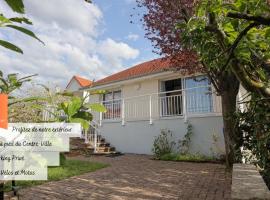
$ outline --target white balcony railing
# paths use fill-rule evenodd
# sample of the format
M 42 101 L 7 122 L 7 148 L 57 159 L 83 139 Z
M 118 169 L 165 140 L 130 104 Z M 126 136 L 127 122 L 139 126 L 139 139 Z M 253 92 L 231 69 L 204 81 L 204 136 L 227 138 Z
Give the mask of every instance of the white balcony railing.
M 123 101 L 119 100 L 111 100 L 113 101 L 109 101 L 103 102 L 103 105 L 106 107 L 107 111 L 106 113 L 103 113 L 103 119 L 120 119 L 121 117 L 121 102 Z
M 211 86 L 203 86 L 201 87 L 191 88 L 182 90 L 178 90 L 162 92 L 154 94 L 150 94 L 114 100 L 101 102 L 107 109 L 107 113 L 100 114 L 100 124 L 103 120 L 108 121 L 122 121 L 122 124 L 125 124 L 125 121 L 144 120 L 149 120 L 151 124 L 154 119 L 181 116 L 186 117 L 194 115 L 221 114 L 221 102 L 220 97 L 216 96 L 215 92 L 213 92 Z

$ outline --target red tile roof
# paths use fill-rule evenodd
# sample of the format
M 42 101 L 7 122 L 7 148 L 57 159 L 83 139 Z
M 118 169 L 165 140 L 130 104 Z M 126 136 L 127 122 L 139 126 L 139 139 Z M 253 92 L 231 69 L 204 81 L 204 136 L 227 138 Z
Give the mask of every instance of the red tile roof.
M 85 87 L 90 86 L 92 85 L 93 81 L 87 79 L 77 76 L 73 76 L 72 78 L 66 87 L 67 89 L 68 87 L 73 79 L 74 79 L 78 82 L 81 87 Z
M 130 68 L 114 74 L 99 80 L 93 83 L 93 86 L 98 86 L 125 80 L 136 78 L 161 72 L 166 71 L 172 71 L 176 69 L 186 68 L 195 63 L 194 60 L 197 60 L 195 55 L 194 55 L 189 52 L 184 52 L 180 54 L 180 55 L 177 59 L 177 64 L 169 58 L 161 58 L 142 63 Z

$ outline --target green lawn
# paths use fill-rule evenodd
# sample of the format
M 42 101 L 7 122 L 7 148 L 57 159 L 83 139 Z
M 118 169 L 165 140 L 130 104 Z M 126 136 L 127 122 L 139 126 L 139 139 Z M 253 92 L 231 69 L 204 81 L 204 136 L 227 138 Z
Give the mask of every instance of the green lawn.
M 170 161 L 176 161 L 193 162 L 215 162 L 220 161 L 213 157 L 210 157 L 198 154 L 180 154 L 170 153 L 168 154 L 162 155 L 159 159 L 159 160 Z
M 69 160 L 68 158 L 62 166 L 56 167 L 48 167 L 48 181 L 16 181 L 16 186 L 22 187 L 26 187 L 43 184 L 44 183 L 50 181 L 55 181 L 65 179 L 69 177 L 70 177 L 82 174 L 89 172 L 92 172 L 105 167 L 109 166 L 110 165 L 99 163 L 90 162 L 86 161 L 74 160 Z M 5 191 L 10 191 L 11 189 L 11 182 L 7 182 L 5 185 Z

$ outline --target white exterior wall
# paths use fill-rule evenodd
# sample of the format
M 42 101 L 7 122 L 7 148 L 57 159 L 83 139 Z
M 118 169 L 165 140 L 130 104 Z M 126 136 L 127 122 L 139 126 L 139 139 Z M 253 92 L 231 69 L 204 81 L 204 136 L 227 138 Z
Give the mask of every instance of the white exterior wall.
M 143 120 L 144 119 L 148 119 L 150 118 L 150 95 L 152 94 L 152 103 L 151 101 L 152 107 L 152 118 L 154 119 L 159 118 L 159 108 L 158 110 L 159 105 L 157 95 L 153 95 L 158 93 L 160 89 L 159 86 L 159 80 L 157 79 L 149 79 L 143 81 L 134 83 L 132 84 L 124 85 L 122 88 L 122 95 L 125 100 L 126 108 L 130 105 L 130 106 L 127 110 L 132 111 L 129 113 L 127 112 L 125 113 L 126 117 L 126 121 L 133 121 L 137 119 L 133 116 L 137 115 L 139 119 L 141 117 L 139 116 L 144 116 Z M 136 113 L 134 105 L 135 103 L 137 108 L 138 106 L 138 111 L 143 111 L 140 113 Z M 148 117 L 146 118 L 145 117 L 146 115 Z
M 161 129 L 167 129 L 171 130 L 174 136 L 176 143 L 179 139 L 183 138 L 187 131 L 187 126 L 188 124 L 184 122 L 184 119 L 179 117 L 180 118 L 162 119 L 154 121 L 152 125 L 149 124 L 149 121 L 139 121 L 127 122 L 124 127 L 118 122 L 104 122 L 100 128 L 103 137 L 106 138 L 106 141 L 110 142 L 112 146 L 116 147 L 116 150 L 125 153 L 152 154 L 151 150 L 153 146 L 153 142 L 155 137 L 156 137 L 161 133 Z M 191 147 L 190 149 L 191 153 L 197 153 L 205 155 L 212 156 L 216 154 L 224 154 L 224 150 L 223 127 L 222 117 L 211 116 L 207 117 L 197 117 L 189 118 L 188 121 L 193 127 L 193 134 L 191 137 Z M 217 136 L 219 142 L 215 143 L 213 139 L 213 135 Z
M 248 102 L 251 98 L 252 97 L 248 96 L 249 94 L 247 90 L 240 84 L 239 90 L 237 98 L 238 98 L 238 104 L 239 102 L 238 106 L 239 108 L 242 112 L 246 110 L 247 108 L 247 104 L 242 102 Z
M 98 94 L 92 94 L 94 95 L 90 95 L 89 100 L 88 102 L 91 103 L 95 103 L 100 102 L 100 95 Z M 97 112 L 92 112 L 93 116 L 93 120 L 97 122 L 98 122 L 100 118 L 100 114 Z
M 139 82 L 136 82 L 131 84 L 125 85 L 122 88 L 122 92 L 123 98 L 127 98 L 137 96 L 149 94 L 158 93 L 159 91 L 159 82 L 157 79 L 151 80 L 153 79 L 150 79 Z
M 79 84 L 75 79 L 72 79 L 70 83 L 66 89 L 66 90 L 70 92 L 74 92 L 79 90 L 81 86 Z
M 79 83 L 73 78 L 70 83 L 66 89 L 66 91 L 71 92 L 76 96 L 83 97 L 84 93 L 84 92 L 79 90 L 81 87 Z
M 220 114 L 214 115 L 216 114 L 201 114 L 196 117 L 188 116 L 187 121 L 185 121 L 184 117 L 176 117 L 160 118 L 159 113 L 159 100 L 154 98 L 152 104 L 152 108 L 156 107 L 158 109 L 152 109 L 153 124 L 150 124 L 150 119 L 148 114 L 150 106 L 142 107 L 143 105 L 138 104 L 140 110 L 144 111 L 144 116 L 147 116 L 147 118 L 136 119 L 126 118 L 123 126 L 120 120 L 111 120 L 109 121 L 103 120 L 100 128 L 101 134 L 112 146 L 116 147 L 116 150 L 125 153 L 152 154 L 153 141 L 160 133 L 162 129 L 170 129 L 175 136 L 175 142 L 182 138 L 186 134 L 188 122 L 193 125 L 193 132 L 191 148 L 191 152 L 212 156 L 214 152 L 220 154 L 224 154 L 223 120 Z M 112 86 L 100 88 L 99 89 L 110 91 L 111 90 L 117 90 L 121 89 L 123 98 L 125 99 L 125 107 L 128 106 L 128 102 L 131 101 L 139 102 L 140 101 L 144 102 L 144 105 L 149 105 L 149 94 L 157 94 L 160 90 L 160 80 L 173 78 L 179 78 L 182 76 L 171 73 L 164 76 L 160 76 L 137 81 L 115 84 Z M 101 95 L 90 95 L 90 103 L 100 102 L 102 100 Z M 99 120 L 99 114 L 94 112 L 94 119 L 97 123 Z M 213 139 L 213 135 L 217 136 L 219 142 L 215 143 Z M 219 100 L 212 102 L 216 105 L 221 104 Z M 144 97 L 136 97 L 136 96 L 144 95 Z M 126 112 L 124 116 L 128 116 Z M 219 112 L 216 109 L 215 112 Z

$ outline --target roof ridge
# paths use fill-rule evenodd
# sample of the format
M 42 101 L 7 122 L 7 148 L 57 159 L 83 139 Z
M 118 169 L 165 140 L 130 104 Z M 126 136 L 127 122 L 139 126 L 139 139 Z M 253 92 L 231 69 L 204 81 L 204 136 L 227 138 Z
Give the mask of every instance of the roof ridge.
M 70 80 L 66 87 L 67 89 L 71 83 L 72 80 L 74 79 L 78 82 L 81 87 L 85 87 L 89 86 L 93 84 L 93 81 L 82 77 L 77 75 L 73 75 L 73 76 Z

